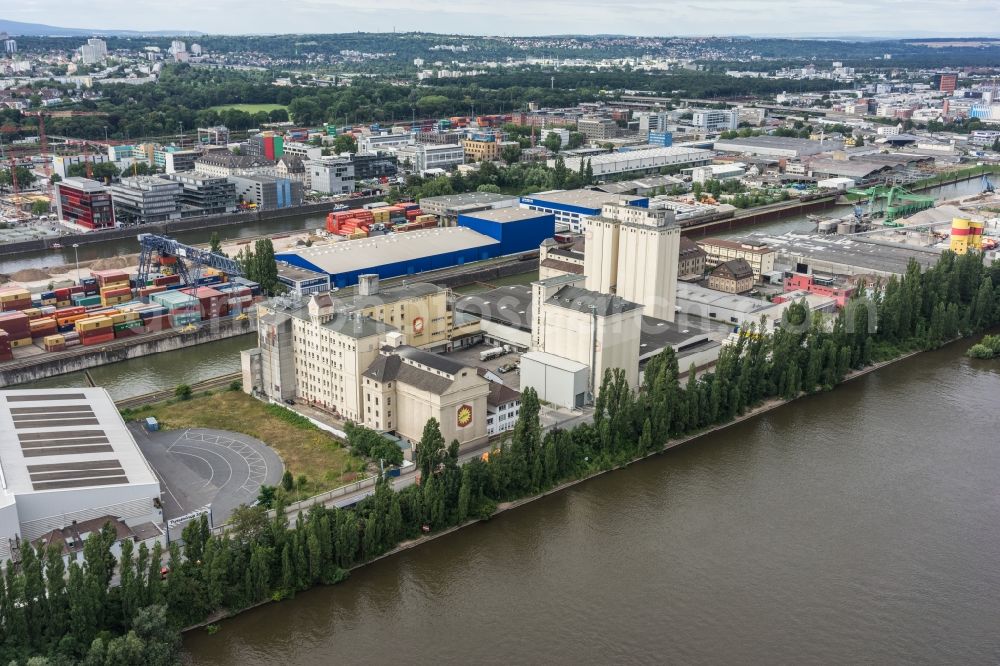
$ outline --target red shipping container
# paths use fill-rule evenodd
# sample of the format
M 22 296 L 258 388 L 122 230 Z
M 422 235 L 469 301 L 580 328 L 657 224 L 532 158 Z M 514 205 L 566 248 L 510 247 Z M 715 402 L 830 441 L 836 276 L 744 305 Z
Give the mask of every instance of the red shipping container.
M 5 312 L 18 311 L 30 308 L 32 304 L 30 298 L 26 299 L 14 300 L 0 303 L 0 310 Z
M 23 338 L 29 329 L 29 321 L 27 316 L 23 312 L 0 313 L 0 328 L 10 334 L 13 339 Z
M 81 345 L 95 345 L 113 341 L 115 337 L 114 332 L 110 331 L 111 332 L 82 335 L 81 333 L 80 340 Z

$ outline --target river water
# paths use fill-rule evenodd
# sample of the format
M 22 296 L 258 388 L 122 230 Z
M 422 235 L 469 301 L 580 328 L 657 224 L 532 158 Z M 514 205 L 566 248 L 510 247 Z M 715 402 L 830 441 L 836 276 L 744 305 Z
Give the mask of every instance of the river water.
M 356 571 L 345 584 L 315 590 L 225 621 L 215 636 L 199 631 L 185 636 L 185 663 L 224 666 L 278 664 L 321 665 L 341 663 L 590 664 L 621 663 L 680 664 L 996 664 L 1000 659 L 1000 518 L 998 416 L 1000 409 L 1000 364 L 964 359 L 965 341 L 940 351 L 924 354 L 694 441 L 681 448 L 593 480 Z
M 239 238 L 247 238 L 300 230 L 322 228 L 325 224 L 325 215 L 309 214 L 212 230 L 181 232 L 172 236 L 187 244 L 207 244 L 215 230 L 223 241 Z M 14 257 L 0 259 L 0 273 L 10 274 L 25 268 L 42 268 L 60 265 L 72 265 L 75 260 L 73 249 L 68 247 L 57 250 L 27 253 Z M 80 262 L 120 255 L 138 253 L 138 242 L 133 237 L 104 243 L 81 245 L 78 249 Z M 743 235 L 750 230 L 780 233 L 787 231 L 811 231 L 815 226 L 803 214 L 776 221 L 723 233 L 718 235 L 727 237 Z M 931 189 L 924 193 L 940 198 L 948 198 L 980 192 L 980 179 L 972 179 L 955 184 Z M 850 214 L 851 206 L 837 206 L 821 212 L 834 216 Z

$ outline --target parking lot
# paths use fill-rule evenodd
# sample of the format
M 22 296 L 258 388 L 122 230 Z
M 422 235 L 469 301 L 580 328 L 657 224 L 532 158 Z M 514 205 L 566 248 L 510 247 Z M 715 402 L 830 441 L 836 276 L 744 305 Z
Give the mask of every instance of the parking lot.
M 280 482 L 284 467 L 277 453 L 260 441 L 242 434 L 208 429 L 173 430 L 149 432 L 137 424 L 129 425 L 140 448 L 160 479 L 164 516 L 168 520 L 211 504 L 213 522 L 217 525 L 226 522 L 234 509 L 241 504 L 251 504 L 256 500 L 261 484 L 276 485 Z
M 515 390 L 520 390 L 520 373 L 518 368 L 504 373 L 498 372 L 501 366 L 520 363 L 520 353 L 513 352 L 485 361 L 480 361 L 480 353 L 492 349 L 494 345 L 479 344 L 472 347 L 451 352 L 445 356 L 452 360 L 473 367 L 485 368 L 500 377 L 504 385 Z

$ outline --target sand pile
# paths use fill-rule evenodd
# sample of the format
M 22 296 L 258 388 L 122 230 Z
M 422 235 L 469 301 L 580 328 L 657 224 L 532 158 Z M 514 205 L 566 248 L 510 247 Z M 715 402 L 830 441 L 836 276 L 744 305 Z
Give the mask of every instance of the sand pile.
M 137 255 L 125 255 L 95 260 L 87 267 L 91 270 L 102 270 L 123 269 L 137 264 Z
M 36 268 L 29 268 L 17 271 L 9 276 L 9 280 L 20 282 L 34 282 L 49 279 L 50 275 L 47 271 Z

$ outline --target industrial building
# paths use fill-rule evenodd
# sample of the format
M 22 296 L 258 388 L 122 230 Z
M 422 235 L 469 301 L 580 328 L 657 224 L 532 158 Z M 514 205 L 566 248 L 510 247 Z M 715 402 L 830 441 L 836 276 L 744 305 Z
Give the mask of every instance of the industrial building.
M 596 394 L 605 371 L 609 369 L 623 369 L 629 387 L 638 388 L 643 306 L 618 296 L 593 291 L 582 287 L 583 280 L 580 276 L 567 275 L 532 283 L 532 351 L 540 351 L 556 355 L 588 366 L 591 372 L 590 381 L 591 393 Z M 522 388 L 526 385 L 522 374 Z
M 534 388 L 540 400 L 569 409 L 580 409 L 586 404 L 590 390 L 589 365 L 541 351 L 532 351 L 522 355 L 520 362 L 521 386 Z
M 594 292 L 606 294 L 614 293 L 627 300 L 642 304 L 648 316 L 672 322 L 674 318 L 674 295 L 677 283 L 677 265 L 679 254 L 680 227 L 676 223 L 672 212 L 664 209 L 649 209 L 616 203 L 603 205 L 600 216 L 589 219 L 587 224 L 584 271 L 586 288 Z
M 312 293 L 325 293 L 331 290 L 330 278 L 327 273 L 314 271 L 292 265 L 278 260 L 277 265 L 277 280 L 286 287 L 289 293 L 302 298 Z
M 497 193 L 481 192 L 468 192 L 464 193 L 421 198 L 420 203 L 421 210 L 425 213 L 435 215 L 448 226 L 452 225 L 457 219 L 459 215 L 494 209 L 506 208 L 516 206 L 518 202 L 517 197 Z
M 621 203 L 639 207 L 647 207 L 649 198 L 639 196 L 611 193 L 588 189 L 578 189 L 576 190 L 556 190 L 537 193 L 520 197 L 520 207 L 535 211 L 541 211 L 554 214 L 556 224 L 567 225 L 570 230 L 577 233 L 585 230 L 586 218 L 599 215 L 603 206 L 608 203 Z
M 646 148 L 603 154 L 588 158 L 570 157 L 565 160 L 566 169 L 578 172 L 582 163 L 589 164 L 596 178 L 626 173 L 644 173 L 672 167 L 695 166 L 709 163 L 713 155 L 712 151 L 675 146 Z M 554 168 L 555 160 L 548 160 L 548 165 Z
M 677 307 L 678 313 L 728 324 L 736 328 L 759 324 L 763 317 L 768 333 L 781 324 L 785 312 L 795 299 L 790 299 L 782 303 L 772 303 L 767 301 L 719 291 L 695 284 L 680 283 L 677 288 Z M 811 311 L 835 312 L 837 305 L 835 298 L 800 292 Z
M 738 259 L 745 259 L 752 268 L 754 279 L 759 282 L 763 276 L 774 270 L 776 252 L 763 241 L 755 240 L 751 242 L 745 239 L 737 240 L 731 240 L 716 238 L 708 238 L 697 242 L 699 246 L 706 252 L 705 264 L 707 268 L 712 269 L 727 261 Z
M 507 255 L 537 250 L 539 246 L 544 240 L 552 237 L 555 232 L 555 216 L 551 213 L 530 210 L 517 207 L 509 207 L 459 215 L 457 222 L 458 226 L 468 228 L 499 241 L 499 255 Z
M 159 481 L 140 451 L 109 395 L 101 388 L 33 389 L 0 391 L 0 562 L 16 556 L 19 541 L 33 541 L 53 531 L 98 518 L 118 519 L 133 527 L 162 525 Z
M 329 273 L 333 286 L 340 288 L 355 284 L 361 274 L 373 273 L 385 278 L 414 274 L 493 258 L 500 255 L 498 241 L 464 227 L 442 227 L 431 229 L 379 236 L 300 248 L 276 254 L 278 260 L 315 271 Z
M 249 175 L 245 176 L 230 176 L 229 179 L 236 185 L 236 194 L 239 200 L 246 204 L 252 204 L 260 210 L 269 210 L 293 207 L 301 205 L 303 201 L 303 184 L 296 180 L 265 175 Z
M 824 141 L 788 137 L 768 136 L 762 136 L 719 140 L 714 142 L 713 147 L 715 151 L 776 158 L 796 159 L 825 152 L 843 149 L 844 145 L 842 140 L 836 139 L 828 139 Z
M 539 266 L 539 280 L 564 274 L 583 275 L 585 259 L 585 244 L 583 240 L 578 241 L 568 246 L 560 246 L 553 238 L 544 240 L 540 247 Z
M 116 220 L 120 223 L 150 223 L 181 219 L 183 184 L 154 176 L 135 176 L 123 178 L 110 186 Z
M 99 229 L 115 226 L 115 219 L 111 194 L 105 186 L 97 181 L 78 177 L 69 177 L 55 183 L 53 196 L 56 208 L 56 213 L 59 219 L 90 229 Z
M 519 351 L 531 349 L 532 323 L 530 316 L 532 301 L 531 289 L 524 285 L 507 285 L 478 294 L 460 297 L 454 304 L 454 313 L 478 318 L 480 330 L 487 344 L 497 346 L 506 344 Z
M 164 174 L 159 177 L 181 185 L 180 201 L 182 206 L 182 216 L 195 212 L 199 214 L 214 214 L 234 212 L 236 208 L 236 185 L 223 177 L 214 177 L 192 172 L 184 173 Z
M 379 355 L 363 373 L 363 424 L 372 429 L 393 433 L 413 443 L 418 442 L 428 419 L 436 419 L 446 443 L 457 440 L 461 446 L 473 446 L 487 441 L 487 419 L 490 382 L 479 374 L 475 368 L 458 363 L 448 358 L 400 344 L 400 336 L 390 334 Z
M 940 257 L 940 250 L 896 243 L 870 238 L 815 235 L 788 234 L 764 237 L 752 234 L 739 240 L 748 244 L 767 244 L 775 250 L 777 259 L 784 265 L 795 267 L 801 272 L 818 272 L 840 276 L 868 275 L 885 277 L 904 275 L 910 260 L 914 260 L 923 268 L 930 268 Z

